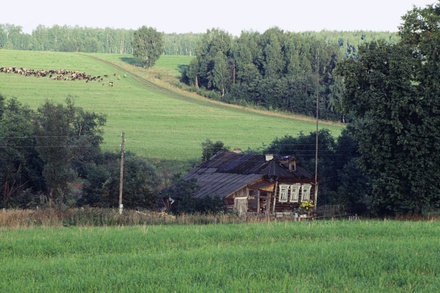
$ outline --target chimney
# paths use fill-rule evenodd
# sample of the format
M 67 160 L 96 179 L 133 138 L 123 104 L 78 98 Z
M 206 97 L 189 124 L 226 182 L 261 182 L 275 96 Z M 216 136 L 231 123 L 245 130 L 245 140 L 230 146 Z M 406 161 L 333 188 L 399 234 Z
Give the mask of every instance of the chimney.
M 273 154 L 266 154 L 265 157 L 266 161 L 270 161 L 273 160 L 274 157 Z

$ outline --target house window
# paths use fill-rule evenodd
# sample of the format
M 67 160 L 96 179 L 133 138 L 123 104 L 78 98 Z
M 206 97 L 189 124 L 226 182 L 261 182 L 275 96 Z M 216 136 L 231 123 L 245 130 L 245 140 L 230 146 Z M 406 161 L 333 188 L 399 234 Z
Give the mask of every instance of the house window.
M 237 197 L 235 198 L 234 199 L 234 207 L 237 212 L 238 212 L 239 216 L 241 216 L 247 213 L 248 207 L 248 201 L 247 197 Z
M 280 184 L 279 197 L 279 202 L 287 202 L 288 198 L 289 185 Z
M 311 184 L 303 184 L 302 187 L 302 193 L 301 191 L 302 195 L 301 200 L 303 202 L 308 201 L 310 200 Z
M 296 183 L 290 186 L 290 202 L 298 202 L 299 200 L 299 194 L 301 186 L 301 184 L 300 183 Z

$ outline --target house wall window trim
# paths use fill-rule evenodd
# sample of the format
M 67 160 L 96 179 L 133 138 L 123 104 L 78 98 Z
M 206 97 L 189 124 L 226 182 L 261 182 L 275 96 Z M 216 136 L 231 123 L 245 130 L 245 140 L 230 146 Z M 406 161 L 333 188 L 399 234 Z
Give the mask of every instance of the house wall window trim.
M 239 197 L 235 197 L 234 200 L 234 208 L 239 214 L 239 216 L 245 215 L 248 209 L 248 197 L 246 196 L 241 196 Z
M 310 200 L 311 189 L 312 185 L 310 184 L 303 184 L 301 187 L 301 202 L 305 202 Z
M 299 183 L 295 183 L 290 186 L 290 202 L 298 202 L 299 200 L 299 195 L 301 187 L 301 184 Z
M 279 197 L 278 201 L 281 202 L 288 202 L 289 188 L 291 186 L 284 184 L 280 184 L 279 187 Z

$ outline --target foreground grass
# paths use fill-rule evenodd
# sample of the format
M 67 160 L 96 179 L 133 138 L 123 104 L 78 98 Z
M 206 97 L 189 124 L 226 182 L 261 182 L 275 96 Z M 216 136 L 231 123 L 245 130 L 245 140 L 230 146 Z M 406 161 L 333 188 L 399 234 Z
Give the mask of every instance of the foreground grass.
M 166 79 L 175 78 L 179 73 L 179 67 L 189 63 L 189 57 L 163 56 L 158 60 L 156 69 L 148 70 L 129 65 L 130 55 L 81 54 L 73 53 L 18 51 L 0 50 L 0 67 L 23 67 L 33 69 L 64 69 L 75 70 L 96 76 L 110 75 L 103 82 L 55 81 L 48 78 L 36 78 L 4 73 L 0 73 L 0 93 L 8 97 L 16 97 L 23 103 L 35 109 L 46 100 L 63 103 L 68 95 L 76 97 L 76 105 L 82 107 L 86 110 L 106 114 L 107 122 L 105 129 L 103 150 L 119 151 L 121 142 L 121 133 L 125 132 L 126 142 L 125 146 L 126 150 L 157 159 L 186 160 L 201 157 L 201 143 L 209 138 L 214 141 L 220 140 L 232 148 L 257 149 L 270 143 L 273 139 L 287 135 L 295 136 L 302 131 L 306 134 L 315 130 L 315 125 L 313 121 L 294 116 L 278 115 L 265 111 L 258 111 L 236 106 L 222 104 L 173 88 L 166 82 L 156 78 L 155 84 L 148 81 L 158 76 L 167 75 Z M 329 124 L 321 127 L 329 128 L 335 136 L 339 135 L 341 126 Z M 108 86 L 108 81 L 114 81 L 114 87 Z
M 40 229 L 10 230 L 1 231 L 0 249 L 0 291 L 5 292 L 213 292 L 405 292 L 438 292 L 440 288 L 440 269 L 439 222 L 324 221 L 318 222 L 247 224 L 191 226 L 153 226 Z

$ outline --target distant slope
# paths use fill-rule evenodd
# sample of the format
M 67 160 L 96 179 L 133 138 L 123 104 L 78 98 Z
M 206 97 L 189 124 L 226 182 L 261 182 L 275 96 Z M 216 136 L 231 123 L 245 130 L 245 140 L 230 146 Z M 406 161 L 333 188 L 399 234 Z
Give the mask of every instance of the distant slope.
M 129 64 L 130 55 L 62 53 L 0 50 L 0 67 L 8 66 L 23 67 L 34 69 L 70 69 L 101 76 L 108 75 L 102 82 L 64 81 L 55 81 L 48 78 L 39 78 L 0 73 L 0 93 L 8 97 L 15 97 L 35 109 L 47 99 L 62 103 L 68 95 L 76 97 L 76 104 L 87 110 L 106 114 L 108 120 L 105 130 L 105 139 L 104 150 L 119 151 L 121 133 L 125 131 L 127 150 L 158 159 L 184 160 L 198 158 L 201 154 L 201 143 L 209 138 L 214 141 L 220 140 L 232 148 L 253 149 L 260 148 L 265 144 L 269 144 L 274 138 L 286 135 L 296 135 L 300 132 L 308 133 L 315 130 L 315 122 L 309 118 L 284 115 L 224 104 L 209 100 L 173 87 L 169 84 L 153 77 L 162 74 L 176 75 L 178 65 L 182 62 L 189 62 L 189 58 L 170 56 L 162 56 L 154 69 L 146 70 Z M 339 135 L 342 126 L 334 124 L 321 124 L 321 127 L 329 128 L 334 135 Z M 108 86 L 109 81 L 113 82 L 114 86 Z M 161 68 L 160 64 L 166 65 Z

